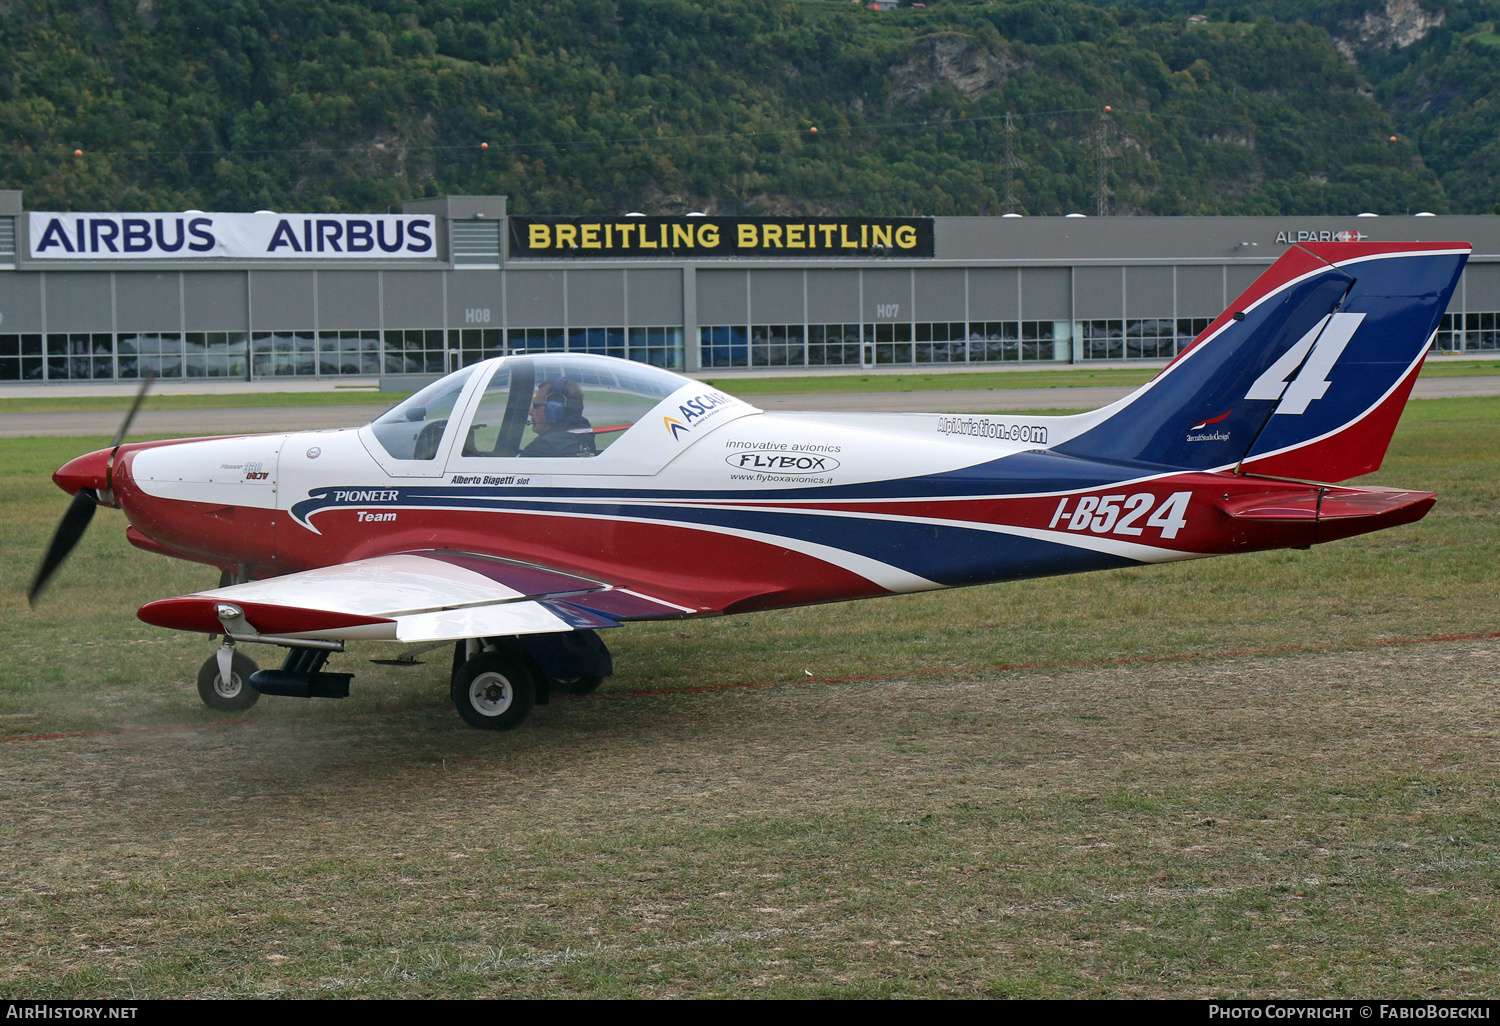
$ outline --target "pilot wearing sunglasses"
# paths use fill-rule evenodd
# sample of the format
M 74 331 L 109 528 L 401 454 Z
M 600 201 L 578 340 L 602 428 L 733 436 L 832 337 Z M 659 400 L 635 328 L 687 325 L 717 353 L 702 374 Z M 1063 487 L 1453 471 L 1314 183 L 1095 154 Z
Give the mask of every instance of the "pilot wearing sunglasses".
M 583 415 L 584 402 L 582 390 L 578 383 L 564 376 L 560 376 L 539 386 L 530 408 L 530 422 L 536 437 L 522 451 L 521 455 L 531 457 L 572 457 L 596 455 L 597 451 L 593 426 Z

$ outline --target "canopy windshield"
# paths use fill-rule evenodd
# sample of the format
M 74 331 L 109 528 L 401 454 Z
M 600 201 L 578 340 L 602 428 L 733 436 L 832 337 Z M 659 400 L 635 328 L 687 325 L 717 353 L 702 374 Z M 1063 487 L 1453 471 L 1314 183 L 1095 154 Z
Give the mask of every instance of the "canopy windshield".
M 397 405 L 374 421 L 372 427 L 374 435 L 392 458 L 403 460 L 433 460 L 436 456 L 453 410 L 476 368 L 471 366 L 434 382 Z
M 580 355 L 548 355 L 507 357 L 497 368 L 475 408 L 461 452 L 463 457 L 594 457 L 604 452 L 654 406 L 685 383 L 679 376 L 652 367 Z

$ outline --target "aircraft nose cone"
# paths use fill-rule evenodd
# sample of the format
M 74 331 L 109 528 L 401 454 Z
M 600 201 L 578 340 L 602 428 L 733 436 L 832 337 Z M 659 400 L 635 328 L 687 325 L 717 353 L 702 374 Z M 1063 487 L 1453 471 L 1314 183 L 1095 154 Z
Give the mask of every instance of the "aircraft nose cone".
M 75 494 L 83 488 L 91 488 L 97 491 L 104 491 L 108 486 L 109 459 L 113 450 L 106 448 L 80 456 L 68 462 L 53 475 L 53 480 L 61 489 L 70 494 Z

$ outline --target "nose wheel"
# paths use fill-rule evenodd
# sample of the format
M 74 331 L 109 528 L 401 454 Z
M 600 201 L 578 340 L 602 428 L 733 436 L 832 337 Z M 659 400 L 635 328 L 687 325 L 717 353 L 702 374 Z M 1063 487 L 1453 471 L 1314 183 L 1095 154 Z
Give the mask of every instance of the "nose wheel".
M 470 726 L 491 730 L 514 730 L 529 716 L 536 699 L 536 684 L 530 671 L 521 661 L 503 652 L 488 652 L 475 655 L 464 662 L 452 679 L 451 694 L 460 717 Z

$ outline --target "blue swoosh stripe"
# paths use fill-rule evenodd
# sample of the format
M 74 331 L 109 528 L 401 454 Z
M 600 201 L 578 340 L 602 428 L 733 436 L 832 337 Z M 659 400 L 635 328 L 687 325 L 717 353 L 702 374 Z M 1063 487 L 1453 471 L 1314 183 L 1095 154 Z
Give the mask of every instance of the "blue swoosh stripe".
M 1141 561 L 1067 544 L 945 524 L 768 510 L 644 504 L 582 503 L 548 499 L 520 501 L 509 496 L 455 495 L 456 489 L 406 488 L 392 506 L 479 510 L 483 511 L 570 514 L 626 520 L 652 520 L 785 537 L 850 552 L 883 562 L 939 584 L 957 586 L 1118 567 L 1141 565 Z M 299 519 L 342 505 L 311 500 L 297 505 Z

